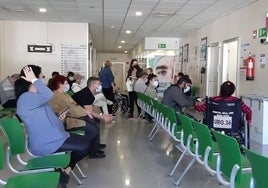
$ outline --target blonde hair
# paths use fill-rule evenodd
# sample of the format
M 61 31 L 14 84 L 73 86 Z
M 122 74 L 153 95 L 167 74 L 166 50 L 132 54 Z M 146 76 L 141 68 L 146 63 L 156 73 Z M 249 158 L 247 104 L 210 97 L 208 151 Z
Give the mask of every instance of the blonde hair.
M 108 67 L 112 66 L 112 62 L 109 60 L 107 60 L 104 65 L 106 66 L 104 67 Z

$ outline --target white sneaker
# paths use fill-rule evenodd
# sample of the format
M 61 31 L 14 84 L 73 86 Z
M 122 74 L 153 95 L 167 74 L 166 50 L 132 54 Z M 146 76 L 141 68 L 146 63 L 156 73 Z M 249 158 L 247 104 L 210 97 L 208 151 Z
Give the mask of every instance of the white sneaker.
M 112 105 L 113 103 L 113 102 L 107 99 L 106 101 L 108 105 Z

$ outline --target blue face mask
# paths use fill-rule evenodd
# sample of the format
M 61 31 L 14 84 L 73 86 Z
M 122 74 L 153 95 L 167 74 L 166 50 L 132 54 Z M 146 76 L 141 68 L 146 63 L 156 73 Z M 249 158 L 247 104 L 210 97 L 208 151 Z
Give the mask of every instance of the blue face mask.
M 68 84 L 66 84 L 64 90 L 65 93 L 69 91 L 70 89 L 70 85 Z
M 102 85 L 99 85 L 96 90 L 97 94 L 98 93 L 102 91 Z

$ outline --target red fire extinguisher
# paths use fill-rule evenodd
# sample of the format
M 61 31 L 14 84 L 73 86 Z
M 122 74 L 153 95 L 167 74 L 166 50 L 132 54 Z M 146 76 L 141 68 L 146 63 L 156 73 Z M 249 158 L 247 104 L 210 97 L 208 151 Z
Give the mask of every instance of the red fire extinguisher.
M 254 80 L 254 67 L 255 61 L 253 57 L 252 58 L 251 53 L 247 59 L 246 60 L 246 64 L 245 62 L 246 66 L 246 80 Z

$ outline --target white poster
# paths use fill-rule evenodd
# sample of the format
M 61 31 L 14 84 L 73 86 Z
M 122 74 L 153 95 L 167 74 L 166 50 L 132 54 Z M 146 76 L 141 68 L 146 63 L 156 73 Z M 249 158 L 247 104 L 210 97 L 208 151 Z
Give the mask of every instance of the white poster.
M 73 73 L 78 73 L 87 78 L 88 72 L 88 51 L 87 44 L 61 44 L 61 73 L 65 75 L 70 71 L 75 72 Z

